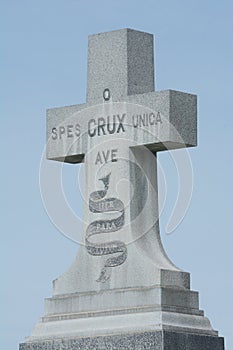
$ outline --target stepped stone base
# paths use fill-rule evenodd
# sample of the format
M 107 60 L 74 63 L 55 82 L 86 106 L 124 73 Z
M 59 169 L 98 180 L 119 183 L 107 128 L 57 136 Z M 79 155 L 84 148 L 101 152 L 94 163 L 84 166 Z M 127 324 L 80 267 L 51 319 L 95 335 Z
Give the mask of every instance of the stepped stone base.
M 24 343 L 20 344 L 20 350 L 93 350 L 121 350 L 125 349 L 146 350 L 224 350 L 224 339 L 219 337 L 176 332 L 164 331 L 152 331 L 150 332 L 144 332 L 112 335 L 80 338 L 66 338 Z
M 98 291 L 92 292 L 57 295 L 45 300 L 45 314 L 35 326 L 31 334 L 20 346 L 20 350 L 48 350 L 109 349 L 113 350 L 122 349 L 188 350 L 224 350 L 224 340 L 218 337 L 218 332 L 213 329 L 208 319 L 199 308 L 198 293 L 189 289 L 189 283 L 179 288 L 173 285 L 162 287 L 157 285 L 144 287 Z

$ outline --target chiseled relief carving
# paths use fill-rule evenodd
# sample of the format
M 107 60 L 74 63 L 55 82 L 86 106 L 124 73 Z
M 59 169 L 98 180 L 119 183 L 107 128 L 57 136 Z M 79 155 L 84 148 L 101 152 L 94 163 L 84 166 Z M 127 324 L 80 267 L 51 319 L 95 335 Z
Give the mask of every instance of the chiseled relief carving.
M 127 248 L 124 242 L 116 240 L 104 243 L 95 243 L 90 239 L 95 235 L 106 234 L 120 230 L 123 227 L 125 220 L 124 204 L 119 198 L 106 198 L 109 187 L 111 172 L 106 176 L 98 180 L 104 184 L 104 189 L 92 192 L 89 198 L 89 210 L 94 213 L 115 212 L 119 213 L 116 218 L 105 220 L 96 220 L 90 223 L 88 227 L 87 226 L 85 241 L 87 250 L 90 255 L 97 256 L 107 256 L 97 282 L 106 282 L 111 277 L 111 269 L 124 263 L 127 257 Z

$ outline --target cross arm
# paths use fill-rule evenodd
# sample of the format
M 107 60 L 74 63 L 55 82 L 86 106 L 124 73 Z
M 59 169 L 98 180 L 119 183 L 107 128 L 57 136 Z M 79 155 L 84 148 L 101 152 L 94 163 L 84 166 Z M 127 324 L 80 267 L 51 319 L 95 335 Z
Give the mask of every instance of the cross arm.
M 132 96 L 128 96 L 127 101 L 134 104 L 143 105 L 160 114 L 161 118 L 161 122 L 158 121 L 158 128 L 153 131 L 151 127 L 151 136 L 148 141 L 146 140 L 142 140 L 142 144 L 143 144 L 153 151 L 160 151 L 168 149 L 173 149 L 197 146 L 197 96 L 193 94 L 172 90 L 165 90 L 163 91 L 158 91 L 142 94 Z
M 62 107 L 47 109 L 46 117 L 46 138 L 47 142 L 46 147 L 46 151 L 47 159 L 71 163 L 78 163 L 82 162 L 84 157 L 84 153 L 82 153 L 82 147 L 77 148 L 77 140 L 81 140 L 81 127 L 79 117 L 80 111 L 86 108 L 86 104 L 77 104 L 79 105 L 74 105 Z
M 86 104 L 50 109 L 47 112 L 47 159 L 73 163 L 78 163 L 83 161 L 84 156 L 88 150 L 104 141 L 111 140 L 118 141 L 121 139 L 127 139 L 129 147 L 143 145 L 148 147 L 152 152 L 187 147 L 192 147 L 197 145 L 197 100 L 196 95 L 170 90 L 169 90 L 126 96 L 124 101 L 114 102 L 109 101 L 101 104 L 93 105 Z

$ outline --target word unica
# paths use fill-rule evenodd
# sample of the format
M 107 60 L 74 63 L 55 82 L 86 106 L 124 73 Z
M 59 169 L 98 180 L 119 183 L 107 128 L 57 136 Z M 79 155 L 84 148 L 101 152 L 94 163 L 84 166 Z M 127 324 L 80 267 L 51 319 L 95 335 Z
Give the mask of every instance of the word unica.
M 152 125 L 157 125 L 158 123 L 162 123 L 160 112 L 155 113 L 149 113 L 137 114 L 132 116 L 132 123 L 134 127 L 134 128 L 141 127 L 146 127 Z

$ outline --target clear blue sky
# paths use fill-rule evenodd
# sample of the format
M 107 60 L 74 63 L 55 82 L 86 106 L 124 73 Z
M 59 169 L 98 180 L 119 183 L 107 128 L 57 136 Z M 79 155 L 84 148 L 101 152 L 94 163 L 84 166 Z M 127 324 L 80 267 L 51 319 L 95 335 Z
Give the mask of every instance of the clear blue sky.
M 233 108 L 233 1 L 199 1 L 153 1 L 121 1 L 55 0 L 26 1 L 6 0 L 1 2 L 1 140 L 2 144 L 1 191 L 2 207 L 1 232 L 2 238 L 1 251 L 1 349 L 17 349 L 19 342 L 29 335 L 33 326 L 43 314 L 43 298 L 51 296 L 52 280 L 66 270 L 76 255 L 77 245 L 60 234 L 50 221 L 43 207 L 39 186 L 39 165 L 45 141 L 45 118 L 46 108 L 84 102 L 86 89 L 87 35 L 127 27 L 153 33 L 155 37 L 156 83 L 157 89 L 174 89 L 198 94 L 198 113 L 199 147 L 190 150 L 194 173 L 194 191 L 188 212 L 181 224 L 172 235 L 166 235 L 165 229 L 177 192 L 176 173 L 165 152 L 158 157 L 165 170 L 168 187 L 168 199 L 161 222 L 162 239 L 168 255 L 178 266 L 192 273 L 192 289 L 200 291 L 200 305 L 215 327 L 226 340 L 226 349 L 230 350 L 233 346 L 233 301 L 233 256 L 232 191 Z M 76 193 L 74 176 L 77 170 L 67 166 L 66 188 L 77 211 L 81 211 L 81 199 Z

